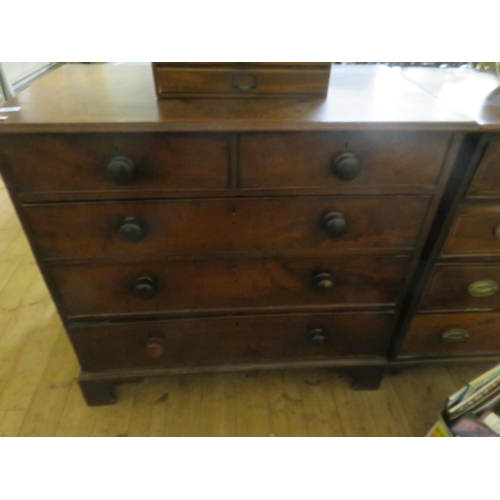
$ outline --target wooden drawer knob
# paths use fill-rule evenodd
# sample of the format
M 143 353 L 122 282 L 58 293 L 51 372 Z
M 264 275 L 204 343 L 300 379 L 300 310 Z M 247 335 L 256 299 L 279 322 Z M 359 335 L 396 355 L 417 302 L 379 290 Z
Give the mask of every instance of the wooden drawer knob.
M 468 292 L 470 296 L 477 297 L 483 297 L 490 296 L 497 292 L 499 288 L 498 284 L 492 280 L 482 280 L 473 283 L 468 286 Z
M 142 240 L 144 236 L 144 230 L 141 224 L 137 218 L 133 217 L 126 217 L 123 221 L 119 229 L 119 233 L 124 240 L 131 243 L 136 243 Z
M 313 279 L 313 287 L 318 291 L 328 291 L 334 288 L 334 279 L 331 273 L 327 272 L 322 272 L 314 274 Z
M 148 340 L 145 349 L 145 353 L 148 357 L 153 358 L 158 358 L 163 356 L 165 350 L 164 347 L 164 342 L 162 338 L 157 337 L 153 337 Z
M 460 328 L 452 328 L 442 333 L 441 338 L 442 342 L 452 343 L 464 341 L 469 338 L 469 333 L 467 330 Z
M 307 331 L 307 332 L 305 336 L 307 341 L 312 344 L 321 344 L 325 342 L 327 338 L 326 333 L 324 329 L 320 327 L 316 327 L 318 328 L 313 328 Z
M 154 278 L 148 276 L 138 277 L 135 282 L 134 291 L 138 297 L 144 300 L 148 300 L 152 298 L 156 293 L 156 283 Z
M 334 160 L 331 166 L 334 175 L 341 180 L 347 181 L 352 180 L 358 176 L 361 170 L 361 166 L 359 162 L 355 156 L 351 153 L 343 153 Z
M 132 160 L 126 157 L 122 156 L 114 157 L 106 167 L 106 178 L 112 182 L 118 185 L 122 185 L 127 184 L 131 182 L 135 174 L 136 168 Z
M 347 228 L 347 224 L 345 219 L 342 213 L 338 212 L 330 212 L 322 217 L 321 224 L 323 229 L 328 236 L 336 238 L 340 237 L 346 233 Z

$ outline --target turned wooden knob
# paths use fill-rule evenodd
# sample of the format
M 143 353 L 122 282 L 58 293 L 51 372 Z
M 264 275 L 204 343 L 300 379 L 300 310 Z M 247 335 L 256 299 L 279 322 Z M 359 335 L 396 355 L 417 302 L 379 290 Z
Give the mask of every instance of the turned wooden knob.
M 137 218 L 133 217 L 126 217 L 123 221 L 119 229 L 119 233 L 124 240 L 131 243 L 136 243 L 142 240 L 144 236 L 144 230 L 141 224 Z
M 345 234 L 347 228 L 347 224 L 345 219 L 342 213 L 338 212 L 330 212 L 322 217 L 321 224 L 324 231 L 331 237 L 337 238 Z
M 316 344 L 321 344 L 325 342 L 327 337 L 326 338 L 326 333 L 324 329 L 320 327 L 316 327 L 318 328 L 313 328 L 307 331 L 306 335 L 306 339 L 309 343 Z
M 135 292 L 138 297 L 144 300 L 148 300 L 152 298 L 156 293 L 156 283 L 154 278 L 148 276 L 138 277 L 135 282 L 134 289 Z
M 135 174 L 136 168 L 132 160 L 126 157 L 122 156 L 114 157 L 106 167 L 106 178 L 112 182 L 118 185 L 122 185 L 127 184 L 131 182 Z
M 165 350 L 164 347 L 164 340 L 158 337 L 153 337 L 148 340 L 145 349 L 145 353 L 148 357 L 153 358 L 158 358 L 163 356 Z
M 313 287 L 318 291 L 327 291 L 333 289 L 334 285 L 334 279 L 331 273 L 327 272 L 322 272 L 314 274 L 313 279 Z
M 332 163 L 331 168 L 334 174 L 338 178 L 341 180 L 348 181 L 353 179 L 358 176 L 361 170 L 361 166 L 359 162 L 355 156 L 351 153 L 343 153 L 335 159 Z

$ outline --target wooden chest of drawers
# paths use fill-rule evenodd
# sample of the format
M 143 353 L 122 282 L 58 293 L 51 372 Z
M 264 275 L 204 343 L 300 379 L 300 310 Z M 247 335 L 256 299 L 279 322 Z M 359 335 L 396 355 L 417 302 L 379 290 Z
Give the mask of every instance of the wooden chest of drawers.
M 149 66 L 61 68 L 17 98 L 22 111 L 0 125 L 0 168 L 47 283 L 82 366 L 81 388 L 89 405 L 113 403 L 113 386 L 149 376 L 210 370 L 243 370 L 285 367 L 326 366 L 355 370 L 358 388 L 377 388 L 387 363 L 391 333 L 465 132 L 477 128 L 466 116 L 451 111 L 386 68 L 341 68 L 333 72 L 329 100 L 224 101 L 156 101 Z M 406 105 L 405 113 L 373 115 L 374 103 L 381 104 L 373 82 L 378 78 L 396 90 L 387 110 L 398 108 L 397 95 Z M 104 92 L 83 92 L 103 76 L 123 83 L 111 102 Z M 41 103 L 36 98 L 53 85 L 67 90 Z M 144 88 L 130 108 L 130 89 Z M 354 97 L 346 90 L 353 79 L 358 90 Z M 79 83 L 65 88 L 63 83 L 69 79 Z

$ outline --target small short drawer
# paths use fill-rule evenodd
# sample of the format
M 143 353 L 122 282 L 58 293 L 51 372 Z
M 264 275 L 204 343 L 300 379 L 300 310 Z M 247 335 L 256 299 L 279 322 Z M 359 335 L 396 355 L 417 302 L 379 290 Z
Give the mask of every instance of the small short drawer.
M 154 63 L 153 68 L 156 84 L 157 95 L 162 98 L 201 97 L 214 97 L 229 98 L 307 96 L 326 97 L 327 93 L 331 67 L 331 63 L 305 64 L 300 65 L 272 64 L 265 65 L 237 63 L 229 64 L 196 64 L 188 66 L 171 63 Z
M 500 314 L 488 313 L 464 313 L 460 314 L 419 314 L 414 317 L 407 332 L 399 356 L 430 356 L 435 357 L 444 356 L 500 353 Z
M 315 252 L 323 253 L 334 250 L 378 248 L 413 249 L 429 204 L 429 197 L 322 197 L 305 198 L 201 200 L 83 203 L 32 205 L 26 207 L 26 218 L 44 258 L 97 257 L 117 255 L 138 256 L 146 254 L 174 255 L 240 252 L 262 253 Z
M 334 258 L 227 259 L 147 262 L 100 265 L 51 265 L 49 273 L 59 296 L 62 308 L 68 317 L 164 314 L 240 310 L 244 311 L 301 309 L 378 306 L 394 307 L 408 267 L 410 257 L 392 257 L 348 256 Z
M 72 325 L 68 330 L 83 370 L 90 371 L 159 367 L 185 367 L 290 361 L 316 360 L 354 357 L 383 356 L 392 328 L 393 318 L 392 314 L 348 313 L 328 314 L 301 314 L 214 318 L 140 322 L 112 324 Z
M 496 135 L 491 137 L 486 150 L 469 189 L 468 196 L 474 197 L 487 196 L 500 196 L 500 136 Z
M 70 194 L 75 197 L 90 194 L 104 193 L 108 197 L 132 197 L 159 196 L 165 192 L 203 190 L 225 190 L 228 186 L 229 139 L 225 134 L 172 134 L 152 133 L 104 134 L 51 134 L 9 135 L 0 137 L 0 158 L 12 179 L 12 184 L 17 193 Z
M 449 233 L 448 237 L 442 251 L 442 256 L 465 255 L 500 255 L 500 203 L 495 203 L 481 204 L 466 204 L 461 206 Z
M 498 264 L 491 265 L 487 264 L 481 265 L 463 265 L 451 264 L 449 265 L 436 265 L 421 306 L 421 310 L 500 310 L 500 268 Z
M 340 192 L 354 188 L 366 187 L 436 185 L 451 137 L 449 133 L 422 133 L 354 132 L 311 133 L 291 132 L 289 133 L 251 133 L 243 134 L 240 139 L 240 152 L 241 188 L 246 189 L 273 188 L 277 189 L 292 188 L 329 188 Z

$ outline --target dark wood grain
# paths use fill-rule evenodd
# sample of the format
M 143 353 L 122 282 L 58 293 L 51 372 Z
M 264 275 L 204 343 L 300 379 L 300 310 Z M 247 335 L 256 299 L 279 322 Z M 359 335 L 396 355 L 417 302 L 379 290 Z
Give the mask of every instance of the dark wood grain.
M 96 371 L 114 369 L 160 367 L 184 367 L 261 362 L 268 362 L 367 356 L 382 356 L 390 333 L 393 318 L 392 314 L 347 313 L 319 314 L 302 314 L 179 320 L 93 325 L 75 325 L 68 330 L 84 371 Z M 162 356 L 154 358 L 147 355 L 145 349 L 150 337 L 159 337 L 165 346 Z M 307 332 L 319 328 L 324 331 L 325 340 L 316 343 L 307 339 Z
M 3 158 L 4 168 L 9 170 L 14 183 L 14 189 L 19 193 L 70 193 L 76 197 L 86 192 L 97 191 L 111 195 L 115 192 L 128 192 L 130 197 L 138 192 L 147 193 L 151 196 L 171 191 L 208 190 L 220 190 L 228 188 L 229 138 L 225 134 L 53 134 L 21 135 L 0 136 L 0 154 Z M 136 173 L 128 185 L 117 185 L 107 179 L 105 170 L 112 157 L 123 156 L 130 158 L 136 166 Z
M 455 313 L 451 314 L 419 314 L 414 317 L 410 325 L 400 352 L 400 357 L 423 356 L 434 356 L 443 357 L 461 355 L 467 355 L 500 353 L 500 314 L 490 313 Z M 464 329 L 469 333 L 469 337 L 462 341 L 450 343 L 442 341 L 442 333 L 454 328 Z
M 321 309 L 351 306 L 373 306 L 378 305 L 393 306 L 398 297 L 399 288 L 404 277 L 409 258 L 404 257 L 351 257 L 301 259 L 215 259 L 209 262 L 201 261 L 181 261 L 147 262 L 83 266 L 52 266 L 50 274 L 56 285 L 63 309 L 69 317 L 113 315 L 136 315 L 186 312 L 199 314 L 214 310 L 223 311 L 283 310 L 297 308 Z M 144 300 L 136 295 L 134 288 L 137 277 L 148 276 L 155 278 L 157 293 L 149 300 Z M 333 275 L 334 287 L 328 291 L 317 291 L 313 286 L 313 277 L 323 271 L 328 271 Z
M 500 204 L 491 202 L 489 203 L 473 204 L 469 203 L 461 205 L 453 223 L 442 251 L 442 256 L 459 256 L 463 255 L 472 256 L 482 256 L 487 255 L 500 257 Z
M 488 136 L 488 144 L 482 160 L 476 172 L 475 176 L 468 192 L 468 196 L 472 197 L 479 196 L 491 196 L 500 197 L 500 138 L 498 135 Z
M 340 190 L 363 186 L 426 185 L 436 184 L 451 137 L 450 133 L 386 133 L 374 132 L 344 133 L 314 133 L 244 134 L 240 140 L 241 188 L 246 189 L 269 188 L 301 188 L 327 186 L 335 190 Z M 351 152 L 360 162 L 360 174 L 353 179 L 346 181 L 339 179 L 332 170 L 332 162 L 345 152 Z
M 422 301 L 421 310 L 462 310 L 466 309 L 487 310 L 500 310 L 500 291 L 488 296 L 478 297 L 471 296 L 467 290 L 470 284 L 485 280 L 496 282 L 500 287 L 500 264 L 453 265 L 437 264 L 430 279 L 427 291 Z
M 320 254 L 335 250 L 355 249 L 361 252 L 376 248 L 411 249 L 414 245 L 429 204 L 429 198 L 421 197 L 323 197 L 243 200 L 239 199 L 198 201 L 190 200 L 162 202 L 96 203 L 37 205 L 26 206 L 26 214 L 31 229 L 35 235 L 42 256 L 46 258 L 101 257 L 116 255 L 138 256 L 148 254 L 181 255 L 200 253 L 205 254 L 226 252 L 281 253 L 306 252 Z M 338 237 L 331 236 L 322 226 L 323 216 L 333 212 L 341 213 L 346 223 L 346 233 Z M 126 242 L 120 232 L 126 217 L 134 217 L 142 229 L 142 240 L 132 243 Z

